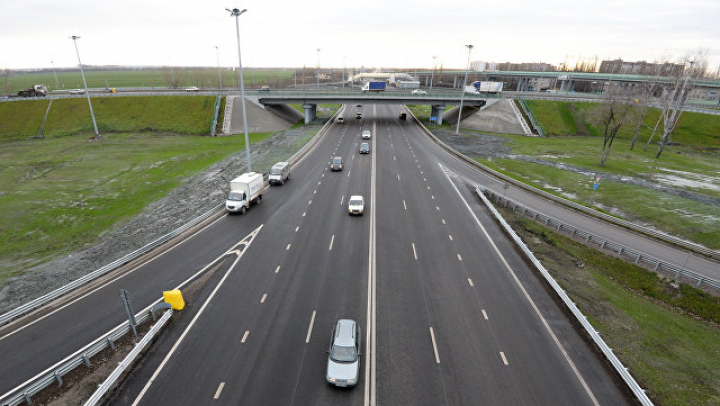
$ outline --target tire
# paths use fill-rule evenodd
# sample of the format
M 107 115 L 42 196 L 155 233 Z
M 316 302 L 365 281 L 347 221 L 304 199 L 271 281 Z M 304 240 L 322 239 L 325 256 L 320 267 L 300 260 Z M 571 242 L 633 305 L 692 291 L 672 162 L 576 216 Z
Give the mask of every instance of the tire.
M 243 204 L 242 208 L 241 208 L 239 213 L 242 215 L 243 214 L 246 212 L 246 208 Z
M 281 186 L 284 185 L 285 181 L 284 179 L 282 180 L 281 180 L 280 184 L 281 182 Z
M 259 204 L 262 202 L 262 195 L 259 195 L 257 199 L 256 200 L 256 204 L 260 205 Z

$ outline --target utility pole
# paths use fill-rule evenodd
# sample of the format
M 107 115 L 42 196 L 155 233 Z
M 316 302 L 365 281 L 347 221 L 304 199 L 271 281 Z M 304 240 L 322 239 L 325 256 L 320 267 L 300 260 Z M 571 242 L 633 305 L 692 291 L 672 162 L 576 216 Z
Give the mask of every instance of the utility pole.
M 433 81 L 434 77 L 434 73 L 436 64 L 436 60 L 437 56 L 432 56 L 433 61 L 432 68 L 431 76 L 430 87 L 429 91 L 432 91 Z
M 249 141 L 246 108 L 244 89 L 243 72 L 241 54 L 239 24 L 239 16 L 248 10 L 246 9 L 240 10 L 236 8 L 231 10 L 226 8 L 236 20 L 237 43 L 238 47 L 239 71 L 239 75 L 241 94 L 241 99 L 243 118 L 244 133 L 246 150 L 247 171 L 251 173 L 251 164 L 250 145 Z
M 95 133 L 96 136 L 99 136 L 99 134 L 92 106 L 86 81 L 84 74 L 76 41 L 81 37 L 77 36 L 71 36 L 70 38 L 73 40 L 76 51 L 77 56 L 83 82 L 85 89 L 85 93 L 87 97 L 92 119 Z
M 223 87 L 219 61 L 219 47 L 217 46 L 215 46 L 216 50 L 217 65 L 218 75 L 218 84 L 220 89 L 224 88 Z
M 470 60 L 471 51 L 474 46 L 472 45 L 465 45 L 468 49 L 468 59 L 466 67 L 466 71 L 463 84 L 461 90 L 461 99 L 456 129 L 456 135 L 460 134 L 459 133 L 459 129 L 460 123 L 462 116 L 463 103 L 464 99 L 465 88 L 467 80 Z
M 319 90 L 319 64 L 320 52 L 320 48 L 316 49 L 317 53 L 317 57 L 316 74 L 316 89 Z
M 60 88 L 59 87 L 59 83 L 58 79 L 54 65 L 54 60 L 51 60 L 51 64 L 53 68 L 53 71 L 56 84 L 56 89 Z

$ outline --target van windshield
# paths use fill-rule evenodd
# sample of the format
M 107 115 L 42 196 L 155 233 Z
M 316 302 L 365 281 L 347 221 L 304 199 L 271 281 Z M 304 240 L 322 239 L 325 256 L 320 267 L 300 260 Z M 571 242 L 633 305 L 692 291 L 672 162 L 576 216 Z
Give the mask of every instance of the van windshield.
M 240 201 L 242 201 L 244 198 L 244 192 L 240 191 L 230 191 L 228 195 L 227 200 Z
M 273 168 L 270 170 L 270 174 L 273 175 L 280 175 L 282 174 L 282 170 L 281 169 Z
M 334 345 L 331 350 L 330 357 L 333 361 L 338 362 L 345 363 L 349 363 L 357 361 L 358 356 L 355 347 L 351 346 L 342 346 Z

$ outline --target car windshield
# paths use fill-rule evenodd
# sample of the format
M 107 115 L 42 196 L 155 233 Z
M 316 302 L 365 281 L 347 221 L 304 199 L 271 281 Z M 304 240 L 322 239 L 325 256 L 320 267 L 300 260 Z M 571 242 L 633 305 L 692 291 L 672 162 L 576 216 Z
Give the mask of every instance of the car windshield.
M 349 205 L 362 205 L 363 203 L 363 201 L 358 199 L 352 199 L 354 200 L 350 200 Z
M 341 163 L 341 159 L 339 158 L 334 158 L 332 162 L 334 164 L 339 164 Z
M 334 362 L 349 363 L 357 361 L 358 356 L 354 346 L 340 346 L 336 345 L 333 346 L 330 354 L 330 357 Z
M 227 200 L 233 200 L 238 201 L 243 200 L 244 192 L 240 191 L 230 191 L 228 195 Z

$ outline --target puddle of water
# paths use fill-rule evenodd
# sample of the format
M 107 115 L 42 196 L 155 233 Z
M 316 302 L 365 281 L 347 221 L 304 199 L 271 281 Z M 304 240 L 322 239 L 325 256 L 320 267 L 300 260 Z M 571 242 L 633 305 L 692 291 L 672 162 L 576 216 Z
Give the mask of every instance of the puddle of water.
M 627 218 L 625 213 L 617 208 L 611 206 L 607 206 L 596 201 L 594 205 L 615 216 L 617 216 L 621 218 Z
M 663 184 L 688 188 L 692 188 L 705 189 L 716 191 L 720 191 L 720 178 L 717 183 L 710 181 L 704 181 L 689 179 L 677 176 L 671 175 L 653 175 L 653 179 Z
M 562 188 L 556 187 L 555 186 L 545 183 L 541 186 L 547 190 L 551 190 L 556 192 L 567 199 L 574 200 L 578 199 L 578 196 L 574 193 L 564 191 Z

